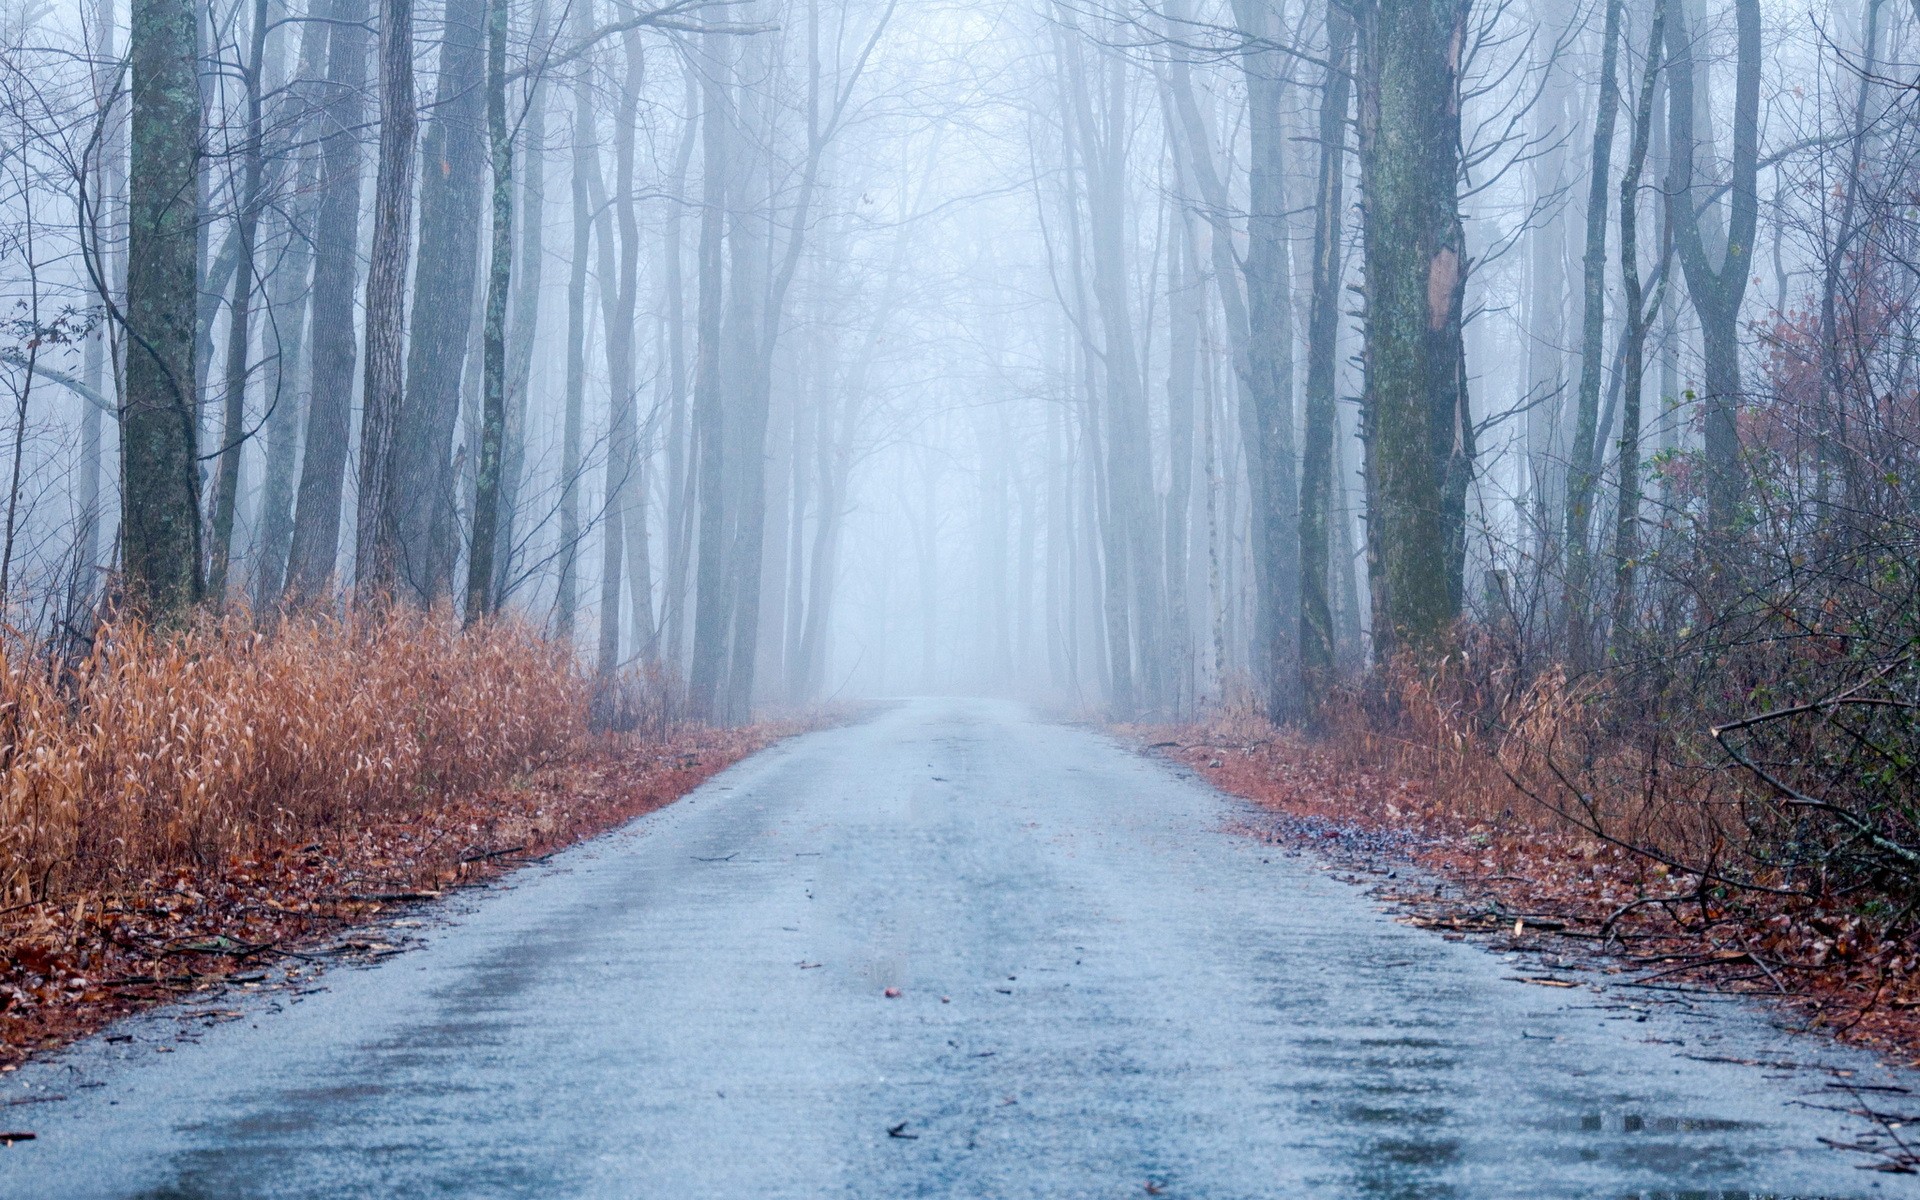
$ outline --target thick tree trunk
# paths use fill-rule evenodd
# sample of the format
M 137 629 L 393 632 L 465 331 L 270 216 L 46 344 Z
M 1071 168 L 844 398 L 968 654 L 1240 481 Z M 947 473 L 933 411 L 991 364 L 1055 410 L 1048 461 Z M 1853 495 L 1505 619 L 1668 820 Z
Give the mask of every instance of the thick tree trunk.
M 125 393 L 121 419 L 122 463 L 122 555 L 128 601 L 162 623 L 175 622 L 200 599 L 204 591 L 198 497 L 196 318 L 195 306 L 201 119 L 197 66 L 196 5 L 185 0 L 133 0 L 130 35 L 131 143 L 127 293 L 124 315 L 128 340 Z
M 396 583 L 402 595 L 426 605 L 450 595 L 454 565 L 449 550 L 456 540 L 440 527 L 454 506 L 452 456 L 475 305 L 489 159 L 487 52 L 488 0 L 447 0 L 432 114 L 419 144 L 423 170 L 419 188 L 418 245 L 406 357 L 405 395 L 394 421 L 394 487 L 407 500 L 397 514 Z
M 377 603 L 391 593 L 398 582 L 401 548 L 397 499 L 396 426 L 403 395 L 404 312 L 411 234 L 417 117 L 413 75 L 412 0 L 381 0 L 379 39 L 381 122 L 370 261 L 365 298 L 366 345 L 362 390 L 363 407 L 356 536 L 356 592 Z
M 1359 107 L 1362 186 L 1365 199 L 1366 391 L 1369 556 L 1374 595 L 1372 626 L 1376 652 L 1382 662 L 1400 647 L 1427 652 L 1439 646 L 1460 611 L 1464 558 L 1465 492 L 1472 465 L 1472 427 L 1466 388 L 1461 308 L 1468 265 L 1459 210 L 1460 148 L 1460 62 L 1467 36 L 1467 0 L 1374 0 L 1359 15 L 1363 78 Z

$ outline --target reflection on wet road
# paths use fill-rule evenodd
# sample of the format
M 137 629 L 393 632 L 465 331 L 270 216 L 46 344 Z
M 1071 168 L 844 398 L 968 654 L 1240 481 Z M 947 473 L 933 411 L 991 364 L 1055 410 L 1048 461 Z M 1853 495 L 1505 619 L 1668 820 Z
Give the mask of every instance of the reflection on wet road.
M 1240 806 L 1094 734 L 1041 724 L 998 702 L 927 700 L 892 706 L 861 725 L 798 738 L 724 774 L 691 799 L 466 902 L 414 952 L 324 977 L 325 991 L 254 1000 L 243 1018 L 208 1027 L 160 1015 L 10 1078 L 0 1099 L 61 1091 L 72 1099 L 9 1111 L 41 1137 L 0 1153 L 0 1195 L 26 1197 L 407 1195 L 729 1197 L 1366 1197 L 1370 1198 L 1900 1196 L 1920 1193 L 1819 1141 L 1859 1139 L 1850 1096 L 1813 1077 L 1720 1060 L 1843 1059 L 1832 1047 L 1783 1040 L 1744 1009 L 1693 1009 L 1509 981 L 1511 962 L 1392 923 L 1361 892 L 1259 842 L 1220 831 Z

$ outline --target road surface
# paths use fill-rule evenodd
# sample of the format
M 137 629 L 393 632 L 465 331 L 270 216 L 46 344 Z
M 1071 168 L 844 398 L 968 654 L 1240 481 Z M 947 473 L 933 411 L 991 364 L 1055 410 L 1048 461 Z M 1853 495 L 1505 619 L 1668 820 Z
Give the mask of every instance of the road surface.
M 1914 1188 L 1818 1141 L 1860 1136 L 1830 1078 L 1703 1059 L 1847 1060 L 1817 1039 L 1786 1040 L 1737 1003 L 1684 1013 L 1585 988 L 1554 990 L 1509 980 L 1524 964 L 1399 925 L 1315 861 L 1221 830 L 1245 807 L 1095 733 L 1041 723 L 998 701 L 913 700 L 882 709 L 864 723 L 795 738 L 724 773 L 683 802 L 428 915 L 417 950 L 322 976 L 323 990 L 220 1000 L 237 1020 L 156 1014 L 5 1078 L 0 1099 L 71 1098 L 6 1107 L 0 1124 L 40 1135 L 0 1153 L 0 1195 L 25 1197 L 480 1196 L 525 1197 L 1354 1197 L 1907 1196 Z

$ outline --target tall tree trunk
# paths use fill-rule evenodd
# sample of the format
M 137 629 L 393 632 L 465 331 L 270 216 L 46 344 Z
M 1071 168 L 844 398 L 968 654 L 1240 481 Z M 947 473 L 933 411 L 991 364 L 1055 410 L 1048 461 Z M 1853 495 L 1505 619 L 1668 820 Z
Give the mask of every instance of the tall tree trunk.
M 556 634 L 563 640 L 571 640 L 575 630 L 578 595 L 578 566 L 582 536 L 580 501 L 584 423 L 586 291 L 592 228 L 588 175 L 588 156 L 597 154 L 589 71 L 577 67 L 574 83 L 574 118 L 571 132 L 572 164 L 570 183 L 572 239 L 567 298 L 566 375 L 562 441 L 559 567 L 555 618 Z M 584 39 L 591 25 L 590 6 L 582 3 L 572 11 L 576 41 Z
M 1844 399 L 1850 382 L 1848 356 L 1842 352 L 1839 313 L 1839 302 L 1847 267 L 1851 263 L 1855 239 L 1859 236 L 1859 196 L 1870 133 L 1868 106 L 1875 87 L 1879 85 L 1878 52 L 1881 0 L 1866 0 L 1861 59 L 1850 130 L 1846 176 L 1840 185 L 1844 190 L 1838 224 L 1828 245 L 1824 247 L 1818 341 L 1823 395 L 1819 418 L 1819 491 L 1821 499 L 1827 498 L 1832 470 L 1838 466 L 1846 476 L 1848 499 L 1852 502 L 1857 486 L 1852 456 L 1847 453 L 1849 416 Z M 1781 239 L 1775 234 L 1776 258 Z
M 636 419 L 637 397 L 633 364 L 638 292 L 639 237 L 634 195 L 636 125 L 644 62 L 637 32 L 624 36 L 625 72 L 615 118 L 615 180 L 612 194 L 599 203 L 600 286 L 609 390 L 609 428 L 602 544 L 600 615 L 597 663 L 601 675 L 610 675 L 619 665 L 623 572 L 639 486 Z M 598 176 L 597 159 L 589 177 L 591 191 L 599 192 Z M 645 602 L 639 596 L 633 597 L 636 607 Z M 617 217 L 617 236 L 610 226 Z
M 269 15 L 268 0 L 254 0 L 249 54 L 243 72 L 246 101 L 246 135 L 240 154 L 242 175 L 236 224 L 237 256 L 230 313 L 223 401 L 223 421 L 216 480 L 207 589 L 216 604 L 225 599 L 240 486 L 241 461 L 246 439 L 246 405 L 252 313 L 256 279 L 256 244 L 265 201 L 266 167 L 263 88 Z
M 539 319 L 544 259 L 547 92 L 548 84 L 543 72 L 531 78 L 521 138 L 526 160 L 520 171 L 516 265 L 507 353 L 507 404 L 493 588 L 496 604 L 504 603 L 514 583 L 516 534 L 525 470 L 533 358 Z M 530 43 L 538 52 L 549 40 L 547 4 L 542 0 L 536 5 Z
M 360 128 L 365 118 L 364 90 L 369 53 L 368 0 L 332 0 L 320 158 L 320 192 L 315 212 L 313 285 L 310 303 L 312 336 L 311 396 L 285 592 L 294 602 L 319 599 L 331 584 L 336 568 L 358 347 L 356 342 L 355 297 L 358 282 L 361 175 Z
M 1197 376 L 1201 312 L 1206 296 L 1203 272 L 1199 269 L 1194 231 L 1187 213 L 1173 215 L 1168 277 L 1169 339 L 1167 388 L 1169 447 L 1169 486 L 1162 521 L 1167 595 L 1168 659 L 1173 670 L 1168 699 L 1176 713 L 1183 713 L 1192 697 L 1191 619 L 1188 590 L 1190 567 L 1189 531 L 1195 420 L 1195 385 Z M 1028 594 L 1023 583 L 1021 601 L 1023 614 Z
M 465 603 L 465 621 L 470 624 L 492 613 L 494 598 L 494 563 L 500 520 L 501 477 L 506 418 L 508 300 L 513 280 L 513 135 L 508 123 L 506 85 L 506 46 L 509 30 L 508 0 L 490 0 L 487 13 L 486 105 L 492 169 L 492 219 L 483 337 L 482 416 Z
M 356 591 L 378 602 L 398 584 L 400 544 L 395 443 L 397 418 L 403 397 L 404 306 L 411 235 L 417 116 L 413 75 L 412 0 L 382 0 L 379 35 L 381 120 L 371 251 L 365 302 L 366 345 L 362 390 L 363 407 L 356 536 Z
M 1253 348 L 1255 337 L 1244 286 L 1243 268 L 1234 251 L 1236 235 L 1230 215 L 1238 209 L 1216 162 L 1211 127 L 1195 98 L 1186 55 L 1174 54 L 1167 65 L 1171 98 L 1186 135 L 1181 141 L 1211 229 L 1210 243 L 1214 285 L 1219 294 L 1238 398 L 1238 429 L 1243 443 L 1252 448 L 1263 444 L 1260 405 L 1255 400 L 1259 372 Z M 1281 639 L 1291 637 L 1280 622 L 1292 614 L 1272 601 L 1279 595 L 1280 566 L 1272 561 L 1273 538 L 1255 538 L 1251 547 L 1254 602 L 1249 662 L 1267 664 L 1287 655 Z M 1245 466 L 1254 512 L 1273 511 L 1270 494 L 1279 482 L 1271 478 L 1263 455 L 1248 454 Z M 1185 0 L 1168 0 L 1166 11 L 1176 33 L 1189 21 Z M 1226 637 L 1238 643 L 1238 623 L 1230 608 L 1225 621 Z M 1225 557 L 1223 579 L 1232 577 L 1234 556 Z M 1260 704 L 1272 705 L 1272 687 L 1260 691 Z
M 406 356 L 405 394 L 394 420 L 394 487 L 407 500 L 397 517 L 396 583 L 402 594 L 426 605 L 450 595 L 454 565 L 449 551 L 458 539 L 444 526 L 454 508 L 453 445 L 475 307 L 489 157 L 487 53 L 489 14 L 488 0 L 447 0 L 433 106 L 419 149 L 424 168 L 419 188 L 418 245 Z
M 265 417 L 266 466 L 260 503 L 259 536 L 252 570 L 253 604 L 259 611 L 273 606 L 284 585 L 293 533 L 293 506 L 303 418 L 311 399 L 308 317 L 311 300 L 312 235 L 315 207 L 311 199 L 319 187 L 318 154 L 302 146 L 295 176 L 294 192 L 283 227 L 287 245 L 279 267 L 267 281 L 269 308 L 275 313 L 279 347 L 270 367 L 269 411 Z M 313 80 L 324 71 L 325 26 L 313 21 L 303 35 L 301 79 Z M 318 123 L 307 118 L 300 125 L 301 142 L 316 136 Z M 317 50 L 309 61 L 307 43 L 317 43 Z
M 1349 61 L 1353 32 L 1348 11 L 1336 0 L 1327 5 L 1328 64 L 1321 92 L 1318 125 L 1319 146 L 1313 249 L 1311 310 L 1309 315 L 1300 519 L 1301 591 L 1300 632 L 1302 697 L 1310 714 L 1317 711 L 1336 675 L 1337 665 L 1329 579 L 1330 527 L 1334 506 L 1334 468 L 1337 428 L 1337 358 L 1344 263 L 1342 239 L 1345 226 L 1345 150 L 1350 93 Z
M 730 101 L 731 58 L 727 34 L 711 28 L 701 34 L 703 177 L 699 259 L 698 342 L 694 400 L 698 498 L 699 502 L 694 632 L 689 681 L 689 700 L 694 718 L 710 722 L 719 716 L 720 681 L 726 664 L 729 609 L 727 599 L 726 425 L 722 372 L 726 213 L 729 197 L 732 111 Z
M 199 175 L 201 160 L 201 104 L 197 68 L 196 5 L 188 0 L 133 0 L 130 33 L 131 144 L 127 291 L 124 316 L 128 338 L 125 393 L 121 421 L 122 489 L 121 543 L 128 601 L 162 623 L 177 621 L 204 592 L 198 499 L 196 310 Z
M 1696 178 L 1700 139 L 1695 126 L 1697 98 L 1695 92 L 1694 28 L 1684 14 L 1670 14 L 1668 23 L 1670 151 L 1667 187 L 1671 226 L 1690 297 L 1700 321 L 1703 356 L 1703 423 L 1708 529 L 1720 537 L 1733 531 L 1743 491 L 1736 418 L 1742 390 L 1738 351 L 1738 320 L 1747 283 L 1758 214 L 1757 174 L 1761 22 L 1759 0 L 1734 0 L 1737 36 L 1728 227 L 1716 269 L 1702 226 L 1703 207 L 1696 199 L 1702 189 Z
M 1633 612 L 1638 547 L 1641 474 L 1640 438 L 1644 353 L 1647 335 L 1662 306 L 1658 291 L 1650 307 L 1644 303 L 1639 260 L 1638 227 L 1639 192 L 1649 147 L 1668 0 L 1656 0 L 1642 79 L 1635 107 L 1628 164 L 1619 184 L 1621 239 L 1620 258 L 1627 325 L 1622 366 L 1624 395 L 1618 453 L 1619 471 L 1614 542 L 1614 595 L 1611 633 L 1616 643 L 1629 627 Z M 1663 245 L 1659 292 L 1667 287 Z
M 1576 402 L 1575 427 L 1567 489 L 1565 542 L 1568 562 L 1564 608 L 1572 655 L 1581 662 L 1589 651 L 1587 617 L 1591 607 L 1591 521 L 1600 465 L 1599 395 L 1605 371 L 1605 286 L 1607 234 L 1609 222 L 1612 146 L 1619 103 L 1618 62 L 1624 0 L 1606 0 L 1598 97 L 1591 154 L 1581 295 L 1583 307 L 1581 365 Z
M 1464 560 L 1465 494 L 1474 454 L 1466 385 L 1461 311 L 1467 267 L 1458 191 L 1461 172 L 1460 68 L 1467 37 L 1468 0 L 1373 0 L 1358 14 L 1363 71 L 1359 110 L 1362 187 L 1365 198 L 1365 410 L 1368 437 L 1369 543 L 1374 643 L 1381 662 L 1402 647 L 1424 652 L 1439 646 L 1460 611 Z
M 684 668 L 685 617 L 694 512 L 694 435 L 690 417 L 686 340 L 683 213 L 691 159 L 700 135 L 700 94 L 692 68 L 683 58 L 682 69 L 686 117 L 676 154 L 663 236 L 663 249 L 668 351 L 666 368 L 670 373 L 670 410 L 667 437 L 667 556 L 663 619 L 666 661 L 676 673 Z
M 93 98 L 103 126 L 98 164 L 88 183 L 91 204 L 82 233 L 92 248 L 102 298 L 119 294 L 123 285 L 119 270 L 122 260 L 104 236 L 125 196 L 124 127 L 113 109 L 119 79 L 113 0 L 93 0 Z M 97 596 L 102 505 L 104 418 L 114 404 L 88 402 L 82 408 L 80 490 L 75 536 L 74 576 L 70 584 L 70 610 L 76 623 L 81 610 Z M 87 337 L 82 367 L 87 385 L 104 400 L 109 391 L 109 372 L 119 383 L 117 348 L 124 343 L 111 326 L 101 326 Z
M 1272 0 L 1234 0 L 1236 19 L 1248 44 L 1241 57 L 1248 95 L 1249 181 L 1248 247 L 1244 264 L 1249 328 L 1249 397 L 1254 407 L 1257 440 L 1247 446 L 1249 457 L 1258 456 L 1265 482 L 1251 514 L 1253 537 L 1264 546 L 1268 566 L 1264 586 L 1254 602 L 1266 613 L 1260 623 L 1268 632 L 1265 661 L 1255 664 L 1255 680 L 1270 719 L 1289 719 L 1299 715 L 1299 510 L 1297 452 L 1294 438 L 1292 268 L 1287 216 L 1283 57 L 1266 49 L 1281 40 L 1278 20 Z

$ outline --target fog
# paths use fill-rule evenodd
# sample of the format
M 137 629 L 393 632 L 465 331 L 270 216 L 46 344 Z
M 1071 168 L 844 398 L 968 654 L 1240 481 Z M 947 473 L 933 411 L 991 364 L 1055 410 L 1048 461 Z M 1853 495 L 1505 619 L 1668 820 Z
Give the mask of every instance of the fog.
M 821 701 L 927 692 L 1006 693 L 1077 711 L 1176 717 L 1227 704 L 1298 720 L 1396 655 L 1479 629 L 1524 673 L 1658 655 L 1712 621 L 1728 573 L 1757 586 L 1834 548 L 1906 545 L 1914 426 L 1914 48 L 1920 4 L 1665 0 L 1173 0 L 1121 6 L 1088 0 L 678 0 L 647 9 L 617 0 L 92 0 L 6 5 L 0 81 L 0 236 L 8 485 L 0 586 L 17 629 L 71 639 L 123 605 L 273 610 L 381 594 L 479 619 L 509 612 L 577 643 L 584 670 L 645 673 L 715 720 Z

